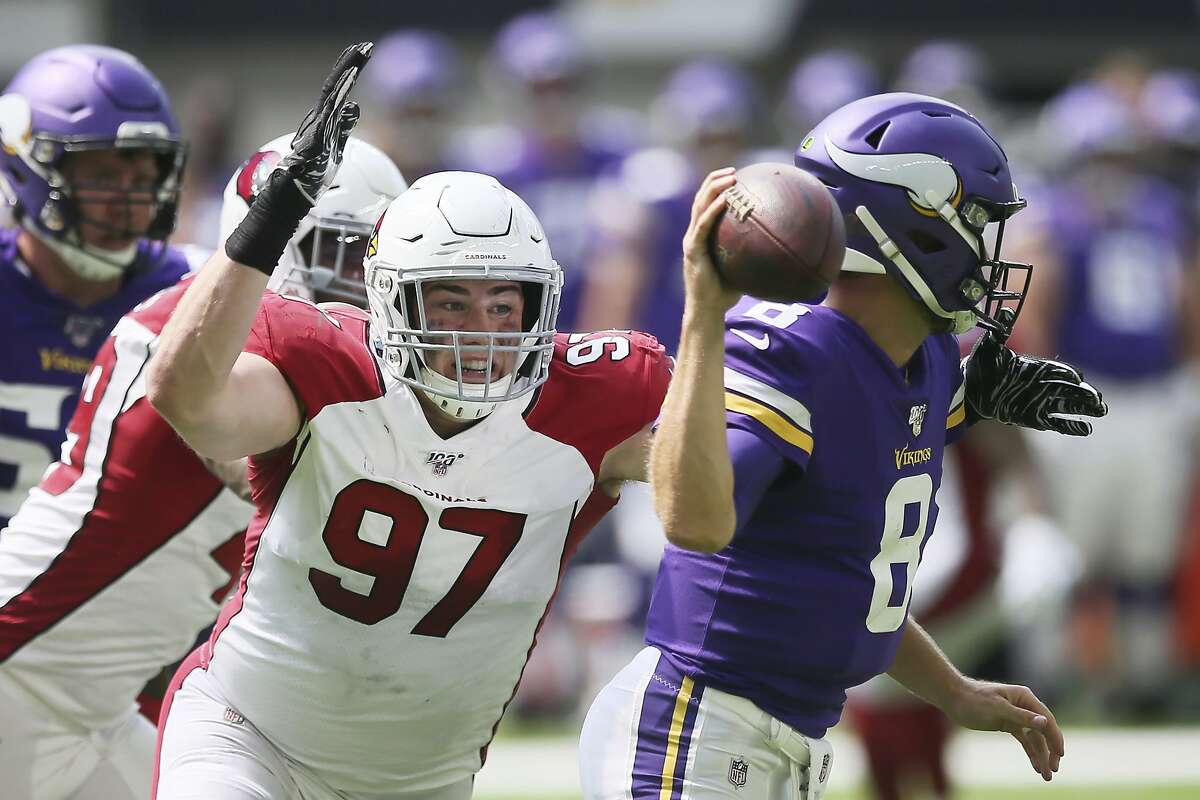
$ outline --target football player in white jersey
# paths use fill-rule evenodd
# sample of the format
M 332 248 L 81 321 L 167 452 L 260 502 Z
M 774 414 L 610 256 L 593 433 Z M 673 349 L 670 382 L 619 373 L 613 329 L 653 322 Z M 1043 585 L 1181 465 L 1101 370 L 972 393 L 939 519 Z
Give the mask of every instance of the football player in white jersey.
M 221 485 L 245 485 L 245 462 L 205 462 L 183 443 L 145 399 L 144 368 L 162 328 L 190 281 L 187 277 L 177 286 L 159 292 L 120 320 L 91 367 L 60 458 L 29 495 L 0 539 L 0 795 L 6 800 L 143 800 L 150 794 L 155 742 L 154 725 L 136 713 L 135 697 L 148 678 L 186 653 L 201 629 L 215 621 L 219 604 L 238 575 L 251 508 Z M 357 140 L 348 141 L 338 187 L 327 192 L 302 221 L 273 279 L 282 291 L 309 297 L 350 300 L 365 306 L 361 274 L 367 239 L 379 212 L 406 187 L 398 170 L 380 150 Z M 231 178 L 223 209 L 223 223 L 231 230 L 247 211 L 263 181 L 287 150 L 291 134 L 266 144 Z
M 388 207 L 370 239 L 366 275 L 370 314 L 261 295 L 297 221 L 335 178 L 341 146 L 359 113 L 346 97 L 371 50 L 366 42 L 344 51 L 293 143 L 243 221 L 187 290 L 147 371 L 149 399 L 191 446 L 212 459 L 248 456 L 257 516 L 247 535 L 246 567 L 237 597 L 224 608 L 211 639 L 180 668 L 168 694 L 160 734 L 155 797 L 165 798 L 466 798 L 506 705 L 511 698 L 568 557 L 583 533 L 612 505 L 621 480 L 644 477 L 646 440 L 669 381 L 669 360 L 653 338 L 632 332 L 563 335 L 554 331 L 561 277 L 538 220 L 522 200 L 487 175 L 440 172 L 420 179 Z

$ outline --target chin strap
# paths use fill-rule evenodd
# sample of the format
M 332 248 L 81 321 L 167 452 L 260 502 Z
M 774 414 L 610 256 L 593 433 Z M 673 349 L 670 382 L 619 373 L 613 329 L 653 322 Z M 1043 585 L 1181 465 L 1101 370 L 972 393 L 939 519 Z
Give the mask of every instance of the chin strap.
M 861 205 L 856 208 L 855 213 L 876 242 L 884 256 L 895 264 L 908 284 L 914 288 L 924 303 L 937 317 L 947 320 L 950 332 L 958 334 L 968 331 L 977 325 L 979 319 L 973 311 L 949 311 L 943 308 L 916 269 L 901 251 L 896 243 L 888 236 L 868 209 Z
M 463 384 L 463 394 L 478 395 L 479 400 L 470 400 L 447 397 L 429 389 L 421 389 L 436 405 L 442 412 L 453 419 L 468 420 L 480 419 L 490 414 L 507 393 L 515 377 L 515 372 L 485 386 L 473 384 Z M 459 383 L 421 364 L 419 367 L 423 381 L 433 389 L 449 392 L 458 392 Z M 485 391 L 489 399 L 483 400 Z
M 26 230 L 35 236 L 62 260 L 75 273 L 86 280 L 98 282 L 112 280 L 123 276 L 137 257 L 138 243 L 134 242 L 124 248 L 115 251 L 92 247 L 87 245 L 79 246 L 73 245 L 61 240 L 45 236 L 26 225 Z

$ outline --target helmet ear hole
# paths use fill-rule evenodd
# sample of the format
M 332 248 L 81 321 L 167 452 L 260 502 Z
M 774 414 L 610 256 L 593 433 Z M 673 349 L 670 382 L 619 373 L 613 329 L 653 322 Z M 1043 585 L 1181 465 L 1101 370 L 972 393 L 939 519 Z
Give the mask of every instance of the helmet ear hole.
M 918 229 L 914 229 L 907 232 L 909 238 L 913 243 L 923 254 L 927 255 L 940 252 L 946 249 L 946 243 Z

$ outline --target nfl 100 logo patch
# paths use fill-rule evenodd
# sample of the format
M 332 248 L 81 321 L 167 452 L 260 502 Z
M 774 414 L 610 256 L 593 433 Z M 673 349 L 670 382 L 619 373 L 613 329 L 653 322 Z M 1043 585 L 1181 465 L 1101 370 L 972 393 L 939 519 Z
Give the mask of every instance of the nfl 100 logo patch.
M 920 436 L 928 407 L 927 403 L 917 405 L 913 405 L 910 409 L 909 419 L 908 422 L 914 436 Z
M 445 476 L 452 465 L 466 456 L 462 453 L 457 453 L 437 451 L 431 451 L 427 459 L 426 464 L 432 467 L 433 475 L 440 477 Z
M 749 764 L 742 756 L 738 756 L 731 759 L 728 774 L 728 780 L 734 787 L 739 789 L 745 786 L 748 776 Z

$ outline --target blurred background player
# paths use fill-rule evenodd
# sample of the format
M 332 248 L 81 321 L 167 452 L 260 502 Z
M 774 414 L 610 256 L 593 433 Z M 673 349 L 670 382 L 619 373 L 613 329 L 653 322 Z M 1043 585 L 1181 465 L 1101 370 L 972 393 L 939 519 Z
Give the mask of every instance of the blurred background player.
M 24 64 L 0 96 L 0 185 L 18 226 L 0 231 L 0 435 L 0 530 L 57 454 L 89 364 L 117 320 L 140 301 L 177 281 L 190 267 L 183 253 L 164 244 L 173 229 L 186 151 L 166 95 L 158 80 L 132 55 L 106 46 L 78 45 L 49 50 Z
M 420 29 L 406 29 L 393 32 L 378 42 L 373 58 L 375 65 L 363 78 L 363 93 L 371 111 L 364 123 L 363 138 L 375 144 L 388 155 L 408 179 L 415 180 L 424 175 L 452 168 L 448 160 L 451 139 L 456 131 L 455 118 L 463 91 L 463 63 L 456 44 L 439 32 Z
M 783 142 L 799 142 L 819 122 L 835 110 L 852 101 L 878 93 L 882 88 L 882 80 L 877 66 L 858 52 L 843 48 L 830 48 L 810 54 L 796 63 L 787 79 L 778 111 Z
M 1071 87 L 1044 110 L 1041 126 L 1047 149 L 1055 145 L 1056 166 L 1035 219 L 1041 230 L 1027 234 L 1024 256 L 1038 265 L 1033 292 L 1017 334 L 1028 351 L 1068 359 L 1104 385 L 1113 412 L 1094 438 L 1042 447 L 1052 494 L 1065 533 L 1082 554 L 1084 569 L 1067 637 L 1060 634 L 1062 622 L 1049 622 L 1029 650 L 1029 661 L 1045 683 L 1057 686 L 1086 713 L 1160 714 L 1168 701 L 1165 690 L 1177 676 L 1170 610 L 1189 480 L 1195 465 L 1193 449 L 1179 444 L 1193 441 L 1196 428 L 1194 388 L 1186 368 L 1188 323 L 1197 313 L 1195 206 L 1177 187 L 1154 174 L 1146 122 L 1138 115 L 1138 99 L 1148 75 L 1140 63 L 1120 58 L 1105 65 L 1092 80 Z
M 160 668 L 184 656 L 200 630 L 214 622 L 220 604 L 241 572 L 245 531 L 251 516 L 245 461 L 216 462 L 197 456 L 146 401 L 143 367 L 190 277 L 121 318 L 90 370 L 60 460 L 33 490 L 0 539 L 0 749 L 0 780 L 6 800 L 144 800 L 150 793 L 155 738 L 154 725 L 134 712 L 137 692 Z M 405 188 L 403 177 L 381 151 L 353 138 L 348 141 L 337 187 L 325 193 L 304 219 L 279 262 L 271 287 L 291 296 L 366 305 L 361 266 L 370 232 L 382 209 Z M 265 144 L 230 178 L 222 218 L 223 229 L 230 232 L 245 215 L 266 177 L 290 150 L 291 133 Z
M 686 229 L 697 180 L 709 169 L 732 160 L 742 163 L 758 159 L 747 154 L 754 139 L 751 126 L 761 99 L 748 73 L 730 62 L 707 59 L 682 64 L 668 76 L 650 106 L 651 126 L 660 145 L 637 150 L 598 177 L 589 199 L 592 243 L 582 281 L 579 324 L 582 329 L 631 329 L 651 331 L 670 352 L 675 351 L 683 302 L 679 243 Z M 665 541 L 645 484 L 632 483 L 623 490 L 621 502 L 588 539 L 564 581 L 563 598 L 550 622 L 567 618 L 575 656 L 565 654 L 563 626 L 547 626 L 551 647 L 536 652 L 530 661 L 531 678 L 553 672 L 576 694 L 567 704 L 578 711 L 638 647 L 650 590 Z M 562 675 L 562 665 L 574 663 L 579 674 Z
M 559 321 L 562 330 L 585 330 L 580 307 L 594 236 L 587 210 L 595 178 L 624 158 L 642 138 L 641 119 L 637 114 L 593 103 L 589 91 L 593 75 L 577 36 L 557 12 L 532 12 L 515 18 L 500 29 L 482 67 L 483 83 L 493 91 L 502 115 L 501 125 L 481 127 L 463 136 L 457 156 L 463 168 L 492 175 L 528 202 L 543 224 L 565 274 Z
M 703 175 L 721 165 L 746 163 L 747 152 L 754 141 L 752 127 L 759 104 L 757 91 L 746 72 L 730 62 L 709 59 L 690 62 L 671 72 L 651 106 L 652 124 L 667 145 L 634 152 L 597 186 L 591 205 L 598 243 L 585 276 L 580 321 L 587 328 L 639 329 L 652 333 L 672 353 L 678 340 L 683 301 L 679 243 L 687 225 L 696 186 Z

